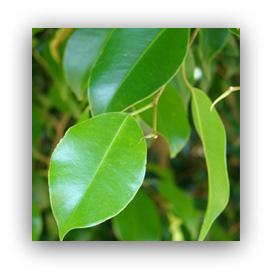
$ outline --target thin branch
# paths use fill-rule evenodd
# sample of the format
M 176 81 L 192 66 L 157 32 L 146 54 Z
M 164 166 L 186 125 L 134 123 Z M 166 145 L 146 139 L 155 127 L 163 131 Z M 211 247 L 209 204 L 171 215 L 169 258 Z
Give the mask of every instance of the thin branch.
M 143 139 L 153 139 L 151 138 L 156 139 L 157 139 L 158 135 L 154 133 L 150 133 L 152 134 L 149 134 L 143 137 Z
M 225 98 L 233 92 L 238 91 L 240 91 L 240 86 L 230 86 L 228 90 L 227 90 L 216 99 L 212 104 L 210 108 L 210 111 L 212 111 L 215 105 L 219 102 Z
M 193 93 L 193 88 L 189 81 L 186 73 L 185 62 L 185 60 L 182 65 L 182 69 L 181 70 L 183 79 L 185 84 L 190 92 Z
M 134 116 L 139 114 L 153 107 L 153 102 L 150 103 L 143 107 L 135 111 L 130 113 L 131 116 Z
M 33 149 L 32 153 L 34 158 L 40 162 L 46 165 L 47 166 L 49 166 L 50 158 L 48 156 L 44 155 L 41 153 Z
M 157 129 L 157 113 L 158 103 L 159 99 L 162 94 L 164 90 L 166 85 L 163 85 L 160 90 L 155 96 L 152 103 L 151 103 L 151 107 L 153 107 L 153 113 L 152 120 L 153 126 L 152 124 L 153 132 L 143 137 L 145 139 L 156 139 L 158 138 Z M 146 104 L 145 108 L 147 106 Z M 149 105 L 150 107 L 150 104 L 148 104 Z
M 64 114 L 60 121 L 57 121 L 56 125 L 55 126 L 56 135 L 52 145 L 52 150 L 53 150 L 59 141 L 63 136 L 66 128 L 70 119 L 70 117 L 68 113 L 64 113 Z
M 59 49 L 62 43 L 66 40 L 73 30 L 72 28 L 60 28 L 62 29 L 58 29 L 55 34 L 49 45 L 50 51 L 50 52 L 54 60 L 59 64 L 60 64 L 61 60 Z
M 197 36 L 198 32 L 199 34 L 200 28 L 196 28 L 192 34 L 189 45 L 190 49 L 194 41 Z
M 165 84 L 156 95 L 154 98 L 153 103 L 153 138 L 156 139 L 158 137 L 157 132 L 157 117 L 158 105 L 159 99 L 163 92 L 165 88 Z

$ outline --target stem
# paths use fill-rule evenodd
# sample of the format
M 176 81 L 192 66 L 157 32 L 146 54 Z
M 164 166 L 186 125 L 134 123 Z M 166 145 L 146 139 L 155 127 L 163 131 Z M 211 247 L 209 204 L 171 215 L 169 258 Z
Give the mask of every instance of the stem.
M 225 98 L 233 92 L 238 91 L 240 91 L 240 86 L 230 86 L 228 90 L 227 90 L 216 99 L 212 104 L 210 108 L 210 111 L 212 111 L 215 105 L 223 99 Z
M 143 137 L 142 140 L 144 138 L 145 139 L 149 139 L 154 138 L 152 139 L 157 139 L 158 135 L 153 133 L 149 134 Z
M 185 63 L 186 57 L 184 61 L 183 61 L 181 70 L 183 81 L 184 79 L 184 82 L 188 89 L 191 93 L 192 95 L 193 93 L 193 87 L 190 83 L 187 76 Z M 200 30 L 200 28 L 196 28 L 194 32 L 192 34 L 189 45 L 189 50 L 190 50 L 192 45 Z
M 135 111 L 130 113 L 131 116 L 134 116 L 143 112 L 153 107 L 153 102 L 150 103 L 139 109 Z
M 193 92 L 193 88 L 191 84 L 190 84 L 188 79 L 187 77 L 185 65 L 185 60 L 182 65 L 182 71 L 181 69 L 183 79 L 185 84 L 190 92 L 191 92 L 192 95 Z
M 193 32 L 190 40 L 189 47 L 191 48 L 192 45 L 197 35 L 200 30 L 200 28 L 196 28 L 194 32 Z
M 32 153 L 34 157 L 35 158 L 42 163 L 44 163 L 48 168 L 50 160 L 50 159 L 51 158 L 33 149 Z
M 55 126 L 55 130 L 56 134 L 55 133 L 55 138 L 52 144 L 52 149 L 53 151 L 57 144 L 63 136 L 66 128 L 70 119 L 70 117 L 68 113 L 64 113 L 61 119 L 56 122 Z
M 158 137 L 157 132 L 157 119 L 158 103 L 159 99 L 163 92 L 165 88 L 165 84 L 156 95 L 154 98 L 153 103 L 153 138 L 156 139 Z
M 152 129 L 153 127 L 153 132 L 145 136 L 144 135 L 144 139 L 152 139 L 150 138 L 156 139 L 158 138 L 157 129 L 157 113 L 158 103 L 159 99 L 163 92 L 165 88 L 165 84 L 164 86 L 162 86 L 160 90 L 155 96 L 152 103 L 145 106 L 146 107 L 151 105 L 152 108 L 153 106 L 153 117 L 152 122 L 153 124 Z M 140 109 L 143 111 L 144 111 L 144 108 Z M 147 109 L 150 108 L 149 106 Z

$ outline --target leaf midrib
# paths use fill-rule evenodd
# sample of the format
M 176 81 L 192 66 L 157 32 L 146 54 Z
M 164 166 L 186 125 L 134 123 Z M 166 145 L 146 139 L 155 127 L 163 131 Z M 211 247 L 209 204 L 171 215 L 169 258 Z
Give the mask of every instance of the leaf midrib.
M 193 89 L 193 94 L 195 109 L 197 117 L 198 125 L 200 133 L 201 139 L 201 141 L 203 145 L 206 162 L 208 175 L 208 200 L 206 212 L 201 229 L 199 235 L 199 240 L 202 234 L 202 229 L 204 229 L 206 225 L 205 218 L 207 217 L 209 210 L 210 205 L 212 201 L 211 189 L 210 178 L 210 169 L 209 162 L 206 150 L 206 146 L 204 140 L 204 133 L 201 120 L 199 114 L 199 109 L 196 96 L 196 94 L 195 96 L 196 90 Z
M 135 62 L 132 66 L 128 71 L 126 75 L 122 81 L 120 83 L 116 90 L 116 93 L 113 95 L 115 96 L 121 88 L 130 75 L 134 69 L 146 54 L 150 49 L 153 45 L 161 36 L 166 30 L 165 28 L 159 31 L 159 32 L 152 40 L 149 44 L 143 51 L 139 56 Z
M 84 193 L 81 197 L 76 205 L 72 211 L 70 215 L 66 221 L 64 228 L 68 228 L 70 227 L 69 224 L 76 212 L 85 196 L 86 193 L 87 195 L 89 188 L 93 185 L 90 183 L 93 183 L 98 173 L 106 159 L 112 147 L 120 133 L 126 122 L 129 117 L 128 114 L 125 119 L 124 119 L 116 132 L 114 137 L 106 150 L 104 155 L 101 160 L 95 172 L 92 177 L 92 178 L 87 185 L 87 187 Z M 65 229 L 64 231 L 66 231 Z
M 153 45 L 167 29 L 165 28 L 159 31 L 159 32 L 152 40 L 148 45 L 142 52 L 138 57 L 137 59 L 131 67 L 127 72 L 126 74 L 115 90 L 116 92 L 113 94 L 112 99 L 109 105 L 107 106 L 105 111 L 109 109 L 109 107 L 113 101 L 113 100 L 118 93 L 119 91 L 134 69 L 146 54 Z M 102 51 L 97 58 L 95 63 L 94 63 L 91 71 L 92 71 L 94 70 L 97 63 L 101 57 L 104 51 L 112 36 L 113 31 L 112 31 L 103 48 L 102 47 Z M 89 84 L 88 86 L 90 87 L 91 76 L 89 79 Z M 90 73 L 91 74 L 93 72 L 90 72 Z
M 203 145 L 204 149 L 205 156 L 207 168 L 208 178 L 208 191 L 209 189 L 208 196 L 208 200 L 205 217 L 199 234 L 199 240 L 201 240 L 203 235 L 205 237 L 209 230 L 209 229 L 218 215 L 214 215 L 216 216 L 212 217 L 212 220 L 209 227 L 209 223 L 207 224 L 206 225 L 205 219 L 210 211 L 210 204 L 211 206 L 213 200 L 212 195 L 212 188 L 210 182 L 211 167 L 210 168 L 208 155 L 206 152 L 206 146 L 204 141 L 204 137 L 205 135 L 203 129 L 201 120 L 199 114 L 199 109 L 197 99 L 195 94 L 196 92 L 197 91 L 193 89 L 193 93 L 192 93 L 194 100 L 195 109 L 197 117 L 199 132 L 200 130 L 201 141 Z M 206 227 L 206 235 L 204 232 Z M 201 230 L 204 229 L 203 231 Z

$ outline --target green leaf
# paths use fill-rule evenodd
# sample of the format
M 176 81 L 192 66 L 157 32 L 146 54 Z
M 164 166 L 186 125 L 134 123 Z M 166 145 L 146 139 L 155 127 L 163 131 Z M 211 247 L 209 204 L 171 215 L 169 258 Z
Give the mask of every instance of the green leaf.
M 193 240 L 197 239 L 198 233 L 199 223 L 201 214 L 199 210 L 195 206 L 195 201 L 193 197 L 187 192 L 181 189 L 176 183 L 174 179 L 173 173 L 168 169 L 162 169 L 158 166 L 153 164 L 154 163 L 149 163 L 147 167 L 148 172 L 156 174 L 159 178 L 157 182 L 158 189 L 161 195 L 164 199 L 170 203 L 170 211 L 171 211 L 180 218 L 189 231 Z
M 47 212 L 45 217 L 46 233 L 46 239 L 50 241 L 54 241 L 58 240 L 58 231 L 56 222 L 53 215 L 51 211 Z
M 157 129 L 158 133 L 164 137 L 168 144 L 170 149 L 171 157 L 175 157 L 182 149 L 187 142 L 189 138 L 190 134 L 190 128 L 188 120 L 187 115 L 183 101 L 179 94 L 174 87 L 170 84 L 168 84 L 160 97 L 158 102 L 157 121 Z M 140 114 L 140 115 L 146 123 L 150 126 L 152 125 L 153 115 L 153 109 L 150 109 Z M 153 101 L 153 98 L 150 98 L 135 106 L 137 109 L 142 107 Z
M 45 29 L 43 28 L 32 28 L 32 37 L 33 37 L 37 34 L 43 31 Z
M 198 89 L 194 88 L 192 94 L 192 111 L 194 123 L 203 145 L 206 161 L 208 173 L 209 189 L 207 209 L 199 236 L 199 240 L 203 240 L 206 236 L 212 224 L 225 208 L 229 199 L 229 182 L 227 170 L 226 153 L 226 135 L 223 123 L 216 110 L 210 111 L 210 107 L 212 103 L 205 93 Z
M 85 228 L 83 229 L 79 229 L 73 230 L 68 233 L 65 238 L 68 241 L 88 241 L 92 240 L 92 238 L 94 234 L 94 228 Z
M 179 93 L 184 104 L 186 110 L 188 111 L 189 104 L 190 100 L 190 92 L 184 82 L 181 70 L 179 70 L 171 82 L 171 83 L 176 89 Z M 194 56 L 191 51 L 189 51 L 186 57 L 185 62 L 187 77 L 191 85 L 195 83 L 194 73 L 196 68 L 195 60 Z
M 172 208 L 175 214 L 180 217 L 183 222 L 186 226 L 190 233 L 193 240 L 195 240 L 198 234 L 199 221 L 200 215 L 199 211 L 194 207 L 194 201 L 191 195 L 184 191 L 179 188 L 172 179 L 164 179 L 159 181 L 158 180 L 158 184 L 161 195 L 172 204 Z
M 37 172 L 33 172 L 32 177 L 32 196 L 38 208 L 43 211 L 50 207 L 49 194 L 48 189 L 47 178 L 44 178 L 40 176 Z
M 229 33 L 227 28 L 204 28 L 206 29 L 201 29 L 200 33 L 199 31 L 200 37 L 200 42 L 199 40 L 200 46 L 200 50 L 203 55 L 207 61 L 211 61 L 221 50 L 224 46 L 228 37 Z
M 144 191 L 140 190 L 135 197 L 131 203 L 119 214 L 112 220 L 113 224 L 113 228 L 115 233 L 119 240 L 128 241 L 157 241 L 161 239 L 161 225 L 158 213 L 155 205 L 148 195 Z
M 71 88 L 76 95 L 78 99 L 82 99 L 83 94 L 86 90 L 90 73 L 90 71 L 96 60 L 102 51 L 102 49 L 112 30 L 110 29 L 94 29 L 84 28 L 82 29 L 78 29 L 73 33 L 68 41 L 66 48 L 65 48 L 63 64 L 65 76 L 68 83 Z
M 90 227 L 98 224 L 116 215 L 125 208 L 135 195 L 142 183 L 145 174 L 146 154 L 146 144 L 141 130 L 136 120 L 129 115 L 121 113 L 107 113 L 85 121 L 70 128 L 57 146 L 52 156 L 49 171 L 49 185 L 51 202 L 54 215 L 58 225 L 60 240 L 72 229 Z
M 52 56 L 51 54 L 50 47 L 50 42 L 52 41 L 46 41 L 44 42 L 38 46 L 35 52 L 35 55 L 37 59 L 43 66 L 51 77 L 52 79 L 58 83 L 59 86 L 60 82 L 62 84 L 64 79 L 63 72 L 61 64 L 56 62 Z
M 94 115 L 111 111 L 121 111 L 155 93 L 158 89 L 172 78 L 179 68 L 186 54 L 189 37 L 189 29 L 151 29 L 116 29 L 108 36 L 102 52 L 98 58 L 90 76 L 88 93 Z
M 36 203 L 32 202 L 32 240 L 34 241 L 38 241 L 40 237 L 42 230 L 43 224 L 41 216 L 39 210 L 36 205 Z
M 211 228 L 210 233 L 209 231 L 208 237 L 210 240 L 217 241 L 232 241 L 232 237 L 231 239 L 230 234 L 224 227 L 224 226 L 217 222 L 215 222 Z
M 229 28 L 229 31 L 237 37 L 240 38 L 240 29 L 238 28 Z

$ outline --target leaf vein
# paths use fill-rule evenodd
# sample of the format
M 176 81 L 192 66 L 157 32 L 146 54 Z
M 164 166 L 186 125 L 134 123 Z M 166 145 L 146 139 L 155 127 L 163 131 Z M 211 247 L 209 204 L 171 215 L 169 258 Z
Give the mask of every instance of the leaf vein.
M 90 181 L 87 185 L 87 187 L 84 193 L 81 197 L 76 205 L 72 211 L 66 222 L 65 228 L 69 228 L 69 225 L 72 220 L 72 219 L 75 214 L 81 203 L 88 191 L 91 186 L 91 183 L 93 183 L 95 178 L 100 170 L 108 155 L 113 145 L 117 139 L 126 122 L 129 117 L 130 116 L 126 116 L 126 117 L 121 124 L 116 132 L 114 137 L 106 150 L 104 155 L 101 160 L 100 163 L 97 168 Z

